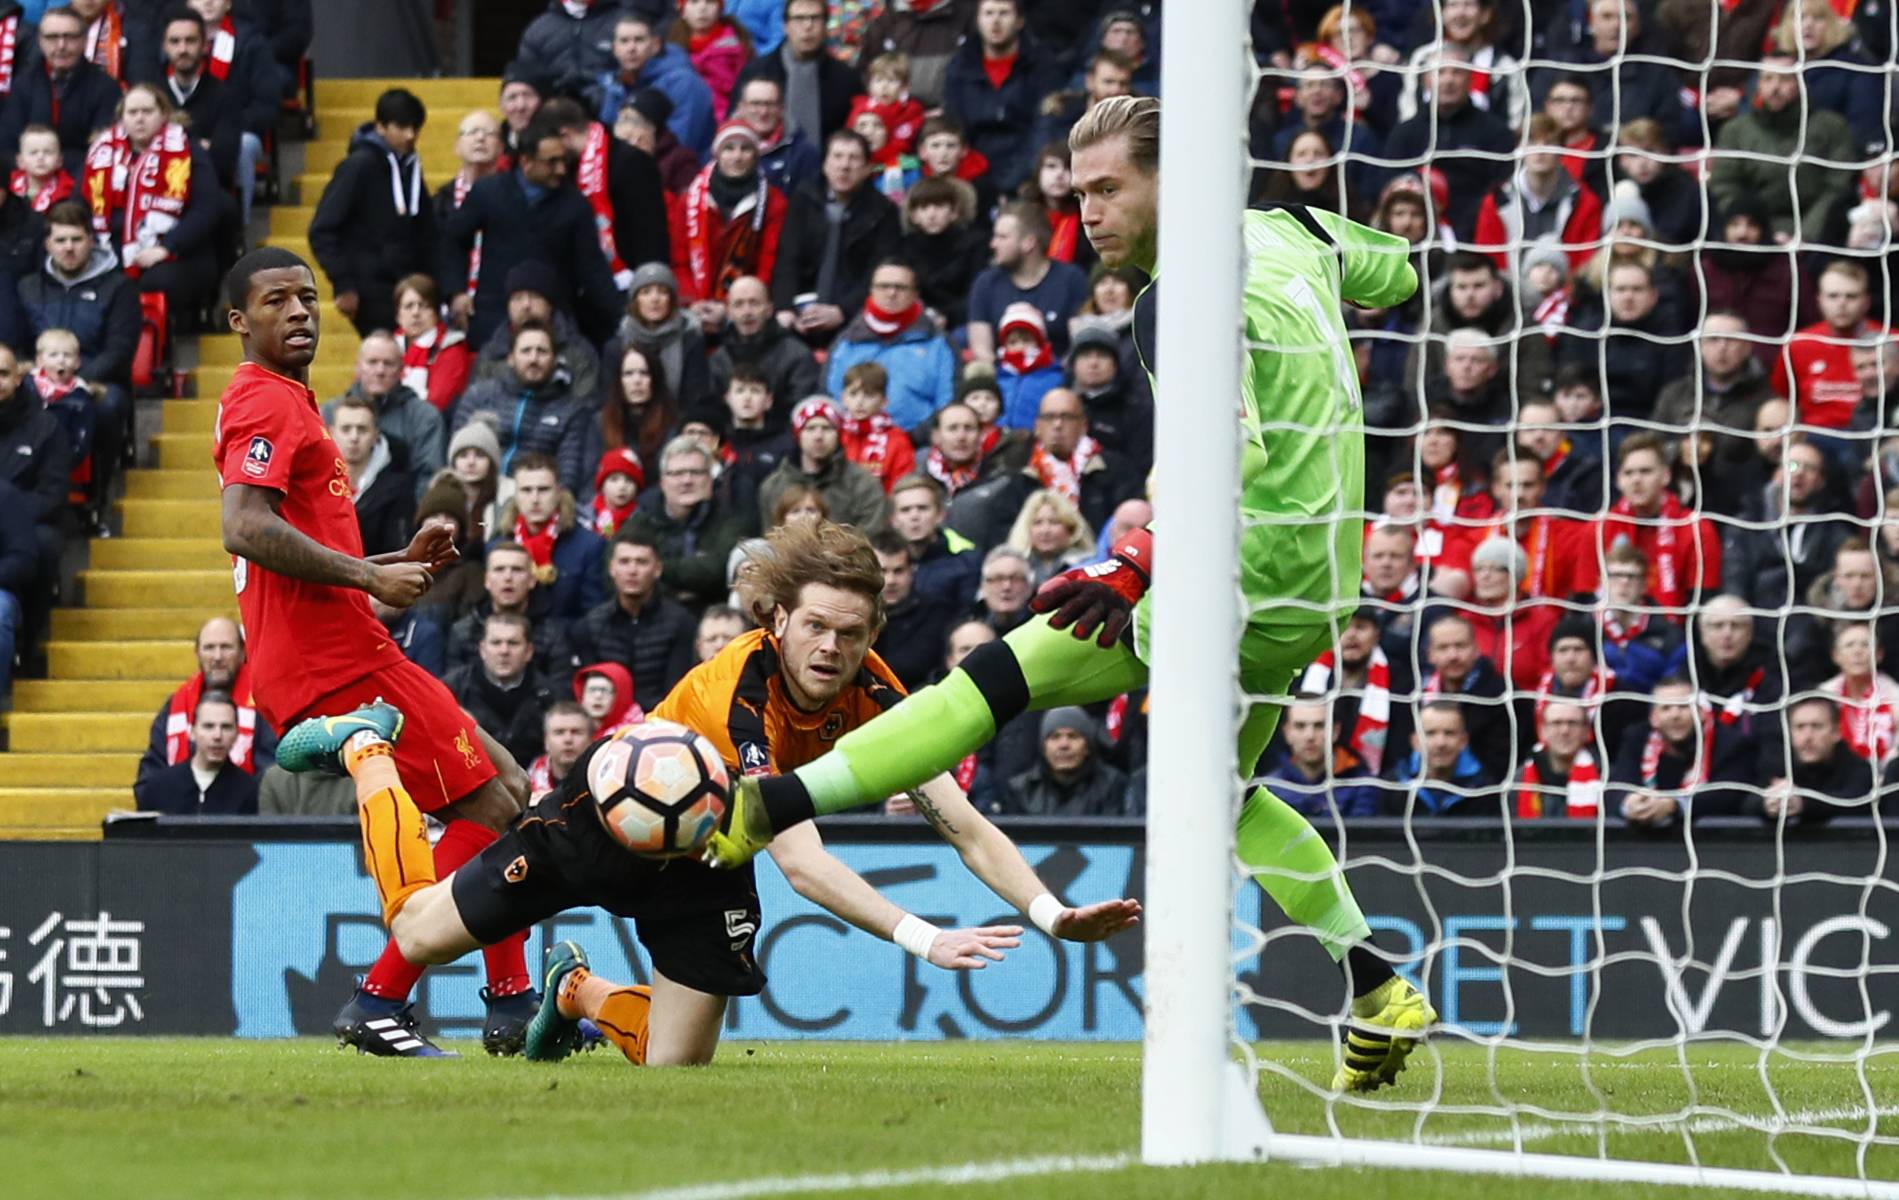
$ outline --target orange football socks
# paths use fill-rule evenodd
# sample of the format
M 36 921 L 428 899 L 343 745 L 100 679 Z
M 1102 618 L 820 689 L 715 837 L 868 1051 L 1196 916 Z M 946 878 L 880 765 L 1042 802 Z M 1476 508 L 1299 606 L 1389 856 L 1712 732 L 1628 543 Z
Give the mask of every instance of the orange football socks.
M 347 744 L 342 758 L 356 786 L 366 868 L 375 881 L 382 903 L 386 928 L 412 895 L 436 882 L 435 866 L 423 816 L 401 784 L 389 743 L 360 733 Z
M 570 972 L 563 981 L 556 1001 L 561 1014 L 572 1019 L 584 1017 L 592 1020 L 604 1036 L 613 1042 L 633 1065 L 645 1065 L 647 1051 L 652 992 L 649 986 L 637 985 L 623 987 L 594 975 L 583 967 Z

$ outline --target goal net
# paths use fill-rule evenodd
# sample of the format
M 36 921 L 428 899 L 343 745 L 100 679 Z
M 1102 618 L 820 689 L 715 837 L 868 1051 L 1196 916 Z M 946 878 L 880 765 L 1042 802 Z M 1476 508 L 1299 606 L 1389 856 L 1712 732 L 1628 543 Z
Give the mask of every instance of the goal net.
M 1849 1196 L 1899 1196 L 1899 1059 L 1890 1040 L 1899 999 L 1899 910 L 1882 795 L 1899 774 L 1899 346 L 1893 13 L 1881 0 L 1593 0 L 1300 5 L 1222 0 L 1164 10 L 1156 496 L 1165 549 L 1155 585 L 1151 780 L 1168 794 L 1149 809 L 1143 1157 L 1153 1163 L 1262 1159 Z M 1235 849 L 1244 791 L 1262 783 L 1307 818 L 1340 867 L 1314 876 L 1364 912 L 1374 953 L 1424 993 L 1439 1019 L 1391 1087 L 1336 1088 L 1354 988 L 1319 935 L 1282 912 Z M 1243 208 L 1281 204 L 1325 209 L 1394 235 L 1420 286 L 1403 304 L 1344 310 L 1345 346 L 1274 340 L 1241 299 L 1262 244 L 1248 244 Z M 1265 453 L 1304 456 L 1351 484 L 1364 437 L 1364 490 L 1313 516 L 1239 503 L 1242 375 L 1266 357 L 1340 356 L 1359 386 L 1332 421 L 1300 427 L 1257 398 Z M 1242 636 L 1329 607 L 1306 597 L 1248 595 L 1241 555 L 1286 554 L 1348 521 L 1366 536 L 1331 541 L 1338 627 L 1318 660 L 1272 691 L 1235 665 Z M 1242 715 L 1260 703 L 1284 706 L 1277 736 L 1260 761 L 1235 761 Z

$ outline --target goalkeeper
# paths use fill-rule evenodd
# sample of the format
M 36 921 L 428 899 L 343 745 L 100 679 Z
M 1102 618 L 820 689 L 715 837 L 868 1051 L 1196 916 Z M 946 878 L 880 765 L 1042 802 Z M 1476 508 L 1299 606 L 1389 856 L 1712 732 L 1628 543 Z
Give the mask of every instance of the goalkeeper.
M 1380 309 L 1405 301 L 1418 287 L 1405 241 L 1325 212 L 1283 207 L 1245 213 L 1247 359 L 1242 379 L 1242 584 L 1249 610 L 1238 650 L 1240 683 L 1251 697 L 1283 697 L 1299 672 L 1326 649 L 1357 603 L 1361 565 L 1363 449 L 1356 370 L 1340 302 Z M 1068 572 L 1044 585 L 1032 605 L 1046 616 L 973 653 L 940 684 L 921 690 L 792 774 L 744 779 L 735 791 L 729 827 L 708 846 L 707 860 L 737 867 L 796 822 L 878 801 L 935 777 L 992 737 L 996 729 L 1024 710 L 1098 702 L 1140 686 L 1146 681 L 1153 541 L 1147 529 L 1125 537 L 1105 563 Z M 1263 787 L 1253 787 L 1242 804 L 1237 827 L 1238 856 L 1289 918 L 1311 929 L 1348 972 L 1354 995 L 1339 1090 L 1369 1091 L 1393 1081 L 1419 1036 L 1436 1018 L 1425 999 L 1367 948 L 1371 933 L 1328 848 L 1301 815 Z M 1083 227 L 1104 265 L 1138 267 L 1156 275 L 1159 101 L 1121 96 L 1095 105 L 1069 134 Z M 1250 772 L 1272 736 L 1282 706 L 1274 700 L 1254 700 L 1240 720 L 1237 762 Z M 1136 301 L 1136 345 L 1151 376 L 1157 370 L 1151 333 L 1158 281 Z

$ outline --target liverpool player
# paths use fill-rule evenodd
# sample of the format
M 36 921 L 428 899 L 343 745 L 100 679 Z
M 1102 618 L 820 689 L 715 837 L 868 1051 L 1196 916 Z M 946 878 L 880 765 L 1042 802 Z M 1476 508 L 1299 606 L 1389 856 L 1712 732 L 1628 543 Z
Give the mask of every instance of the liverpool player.
M 222 488 L 222 530 L 250 651 L 257 706 L 273 728 L 290 731 L 280 745 L 279 763 L 292 771 L 324 766 L 347 770 L 356 780 L 366 864 L 382 896 L 386 924 L 413 892 L 481 852 L 516 817 L 526 798 L 526 776 L 506 751 L 478 727 L 441 683 L 406 658 L 371 611 L 369 597 L 400 609 L 416 602 L 457 554 L 444 529 L 424 528 L 404 551 L 364 559 L 347 466 L 331 440 L 305 380 L 318 346 L 318 293 L 310 267 L 290 251 L 265 246 L 240 258 L 224 281 L 231 328 L 241 337 L 244 358 L 222 396 L 214 441 Z M 403 960 L 392 941 L 335 1023 L 341 1041 L 380 1055 L 439 1056 L 444 1054 L 416 1032 L 406 998 L 424 969 Z M 515 1053 L 538 1003 L 526 977 L 522 933 L 488 948 L 484 1045 L 493 1053 Z M 421 812 L 430 812 L 447 826 L 431 857 Z

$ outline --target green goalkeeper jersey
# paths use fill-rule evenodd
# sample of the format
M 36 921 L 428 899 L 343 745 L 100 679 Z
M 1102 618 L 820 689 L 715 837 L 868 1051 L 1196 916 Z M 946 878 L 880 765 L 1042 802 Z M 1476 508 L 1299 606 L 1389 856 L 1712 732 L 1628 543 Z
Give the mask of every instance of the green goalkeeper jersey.
M 1292 601 L 1310 620 L 1341 617 L 1355 607 L 1361 572 L 1364 446 L 1357 366 L 1342 315 L 1342 301 L 1368 308 L 1387 308 L 1408 299 L 1418 286 L 1406 241 L 1328 212 L 1287 205 L 1244 213 L 1245 285 L 1243 311 L 1248 352 L 1241 380 L 1241 581 L 1254 619 L 1269 602 Z M 1137 304 L 1137 344 L 1151 378 L 1156 370 L 1151 332 L 1158 278 Z M 1178 403 L 1178 386 L 1161 399 Z M 1289 612 L 1277 619 L 1301 620 Z

